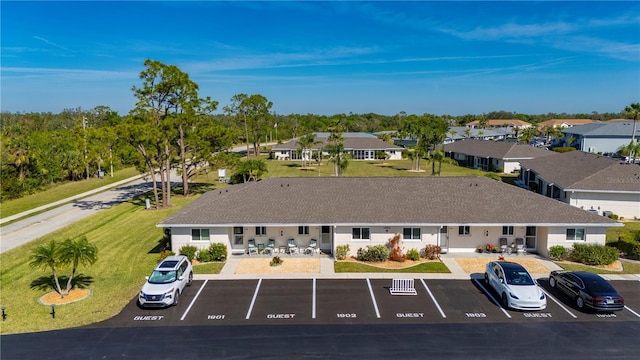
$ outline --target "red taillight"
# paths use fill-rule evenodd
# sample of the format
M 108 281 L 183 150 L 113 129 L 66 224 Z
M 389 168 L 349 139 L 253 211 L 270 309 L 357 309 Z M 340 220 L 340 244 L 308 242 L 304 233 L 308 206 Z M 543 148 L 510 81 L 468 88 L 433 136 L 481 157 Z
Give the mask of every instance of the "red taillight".
M 624 298 L 623 297 L 619 297 L 619 302 L 622 304 L 624 304 Z
M 594 297 L 593 300 L 594 303 L 599 303 L 604 301 L 604 299 L 599 297 Z

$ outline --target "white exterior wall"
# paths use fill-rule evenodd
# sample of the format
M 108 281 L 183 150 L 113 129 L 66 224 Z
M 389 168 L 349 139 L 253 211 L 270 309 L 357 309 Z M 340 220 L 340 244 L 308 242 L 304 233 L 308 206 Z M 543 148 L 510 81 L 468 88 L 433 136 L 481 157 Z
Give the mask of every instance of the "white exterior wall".
M 222 243 L 226 245 L 229 253 L 231 248 L 230 243 L 229 228 L 208 228 L 210 233 L 210 240 L 202 241 L 191 241 L 191 228 L 172 228 L 171 233 L 171 249 L 178 255 L 180 248 L 186 245 L 195 246 L 199 249 L 207 249 L 212 243 Z
M 631 139 L 631 135 L 629 138 L 589 138 L 589 137 L 581 139 L 582 146 L 581 150 L 585 152 L 598 153 L 612 152 L 616 152 L 620 147 L 628 145 Z
M 483 247 L 488 244 L 492 244 L 499 247 L 499 239 L 503 237 L 507 238 L 508 244 L 515 242 L 515 238 L 520 238 L 525 239 L 526 231 L 526 226 L 514 226 L 514 235 L 502 235 L 502 225 L 498 226 L 471 226 L 470 231 L 470 235 L 459 235 L 459 230 L 458 226 L 450 226 L 448 230 L 449 232 L 449 252 L 453 253 L 470 252 L 475 251 L 477 247 L 481 246 Z M 512 226 L 514 225 L 505 224 L 505 226 Z
M 566 201 L 573 206 L 587 210 L 592 208 L 598 210 L 599 215 L 604 211 L 610 211 L 619 216 L 629 219 L 640 218 L 640 192 L 635 194 L 623 193 L 580 192 L 578 192 L 580 191 L 568 192 Z
M 399 233 L 402 238 L 403 227 L 362 226 L 370 229 L 370 240 L 352 240 L 352 226 L 338 226 L 334 228 L 334 254 L 336 246 L 345 245 L 349 245 L 350 250 L 348 256 L 356 256 L 359 248 L 365 248 L 368 246 L 383 245 L 387 245 L 390 239 Z M 411 249 L 415 249 L 420 252 L 427 245 L 438 245 L 439 227 L 421 227 L 421 240 L 402 240 L 402 246 L 405 253 Z
M 398 149 L 400 150 L 386 151 L 385 151 L 389 157 L 388 159 L 391 160 L 401 160 L 402 158 L 402 150 Z
M 504 165 L 503 168 L 504 168 L 503 172 L 506 173 L 513 173 L 520 170 L 520 163 L 517 161 L 504 161 Z
M 547 244 L 547 249 L 553 246 L 560 245 L 568 248 L 572 248 L 574 243 L 594 244 L 605 245 L 606 241 L 606 227 L 597 228 L 589 227 L 585 228 L 585 241 L 574 241 L 566 239 L 566 235 L 567 227 L 548 227 Z

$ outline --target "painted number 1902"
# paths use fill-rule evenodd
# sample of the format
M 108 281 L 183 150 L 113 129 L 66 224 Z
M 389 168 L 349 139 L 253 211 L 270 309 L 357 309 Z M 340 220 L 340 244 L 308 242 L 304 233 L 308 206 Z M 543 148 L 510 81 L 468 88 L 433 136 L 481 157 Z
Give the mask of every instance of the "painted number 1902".
M 358 316 L 354 313 L 339 313 L 335 315 L 337 315 L 337 318 L 355 318 Z

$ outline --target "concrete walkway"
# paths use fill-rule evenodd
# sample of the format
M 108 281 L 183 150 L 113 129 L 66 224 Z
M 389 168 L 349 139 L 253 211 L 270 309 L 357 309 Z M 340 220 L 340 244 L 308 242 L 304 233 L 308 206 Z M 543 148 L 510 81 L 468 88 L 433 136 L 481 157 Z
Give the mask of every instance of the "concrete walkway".
M 376 278 L 381 279 L 403 278 L 424 279 L 441 279 L 468 280 L 472 278 L 482 279 L 482 275 L 478 274 L 470 274 L 464 271 L 456 262 L 456 258 L 482 257 L 483 254 L 469 253 L 470 254 L 463 253 L 461 254 L 444 254 L 441 258 L 441 260 L 451 272 L 449 273 L 335 273 L 334 268 L 334 258 L 324 255 L 320 256 L 320 273 L 314 273 L 249 274 L 235 274 L 241 260 L 246 257 L 240 256 L 233 256 L 228 259 L 219 274 L 194 274 L 194 280 L 229 280 L 252 279 L 357 279 L 369 278 L 372 279 Z M 640 274 L 603 274 L 602 277 L 609 280 L 621 280 L 640 281 Z M 551 271 L 563 269 L 550 260 L 535 255 L 527 256 L 540 262 Z M 533 277 L 537 279 L 549 277 L 549 273 L 544 274 L 532 274 Z M 491 258 L 496 257 L 492 255 Z

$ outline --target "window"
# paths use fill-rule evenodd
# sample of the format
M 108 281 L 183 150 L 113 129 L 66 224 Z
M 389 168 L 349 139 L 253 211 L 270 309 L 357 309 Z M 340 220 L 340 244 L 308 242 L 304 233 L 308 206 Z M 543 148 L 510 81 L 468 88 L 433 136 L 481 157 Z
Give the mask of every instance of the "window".
M 468 236 L 470 235 L 470 226 L 459 226 L 459 235 Z
M 299 226 L 298 229 L 298 234 L 301 235 L 309 235 L 309 226 Z
M 420 240 L 421 238 L 421 229 L 419 228 L 403 228 L 403 240 Z
M 209 234 L 209 229 L 192 229 L 192 241 L 207 241 L 210 239 Z
M 514 234 L 514 226 L 503 226 L 502 229 L 502 235 L 513 236 Z
M 566 240 L 571 241 L 584 241 L 585 239 L 585 229 L 583 228 L 568 228 L 566 231 Z
M 353 228 L 352 231 L 352 239 L 355 240 L 370 240 L 370 232 L 369 228 Z
M 258 236 L 266 236 L 266 227 L 262 226 L 256 226 L 255 229 L 255 235 Z

